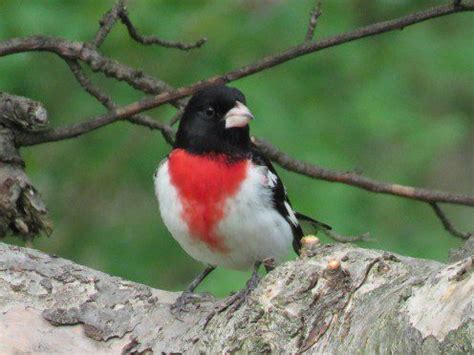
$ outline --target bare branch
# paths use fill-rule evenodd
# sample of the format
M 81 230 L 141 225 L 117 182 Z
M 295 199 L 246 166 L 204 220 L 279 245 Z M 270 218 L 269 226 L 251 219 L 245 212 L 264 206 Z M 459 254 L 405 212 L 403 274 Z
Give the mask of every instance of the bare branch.
M 337 35 L 315 42 L 307 42 L 291 48 L 279 54 L 266 57 L 254 63 L 227 73 L 221 77 L 226 82 L 233 81 L 270 68 L 301 56 L 346 43 L 363 38 L 401 29 L 431 19 L 456 13 L 470 11 L 474 11 L 474 3 L 470 2 L 456 7 L 451 4 L 444 5 L 417 12 L 392 20 L 380 22 L 348 32 Z
M 184 108 L 180 108 L 177 113 L 171 118 L 169 122 L 170 126 L 172 126 L 178 122 L 181 118 L 184 112 Z
M 448 218 L 446 215 L 438 205 L 438 204 L 434 202 L 430 203 L 430 204 L 438 218 L 440 219 L 444 227 L 448 232 L 454 236 L 464 239 L 468 239 L 472 236 L 474 236 L 474 231 L 468 232 L 462 232 L 457 229 Z
M 160 130 L 164 138 L 168 144 L 173 145 L 174 143 L 174 139 L 175 133 L 172 127 L 165 123 L 155 120 L 148 116 L 142 115 L 135 115 L 127 120 L 137 125 L 148 127 L 149 129 L 156 130 Z
M 291 158 L 290 156 L 274 147 L 269 143 L 255 138 L 255 143 L 266 156 L 287 170 L 314 178 L 328 181 L 342 183 L 377 193 L 389 194 L 406 198 L 430 203 L 435 202 L 440 202 L 470 206 L 474 206 L 474 197 L 464 195 L 407 186 L 377 181 L 351 172 L 341 172 L 324 168 Z M 107 114 L 99 116 L 92 120 L 66 127 L 49 130 L 36 133 L 32 133 L 19 138 L 22 145 L 31 145 L 43 141 L 53 141 L 75 137 L 91 131 L 115 121 L 129 116 L 122 111 L 115 110 Z M 172 141 L 173 130 L 170 126 L 150 119 L 133 119 L 132 122 L 146 126 L 150 128 L 165 131 L 168 136 L 167 140 Z M 162 94 L 163 100 L 168 100 L 171 94 Z M 176 94 L 178 96 L 183 89 L 177 89 Z
M 140 34 L 131 21 L 128 15 L 125 5 L 125 0 L 118 0 L 116 4 L 105 14 L 99 22 L 100 26 L 93 40 L 89 42 L 90 47 L 95 49 L 99 48 L 104 41 L 114 25 L 120 17 L 121 22 L 126 26 L 130 37 L 141 44 L 148 45 L 156 44 L 168 48 L 175 48 L 183 50 L 189 50 L 195 48 L 199 48 L 207 42 L 207 38 L 203 38 L 193 43 L 185 43 L 174 41 L 170 41 L 164 40 L 156 36 L 144 36 Z
M 99 28 L 93 40 L 89 44 L 94 48 L 99 48 L 102 44 L 112 28 L 118 19 L 120 13 L 124 7 L 124 0 L 118 0 L 116 4 L 105 14 L 99 22 Z
M 74 75 L 76 79 L 84 90 L 99 101 L 99 102 L 109 110 L 115 109 L 116 107 L 111 98 L 111 97 L 94 85 L 86 76 L 83 72 L 81 66 L 77 61 L 73 60 L 65 59 L 71 71 Z
M 393 20 L 376 23 L 356 30 L 338 35 L 316 42 L 307 42 L 289 49 L 279 54 L 264 58 L 254 63 L 229 72 L 223 75 L 212 77 L 171 93 L 172 88 L 167 84 L 145 75 L 142 71 L 133 69 L 103 56 L 93 49 L 84 47 L 82 43 L 69 41 L 59 38 L 43 36 L 35 36 L 8 40 L 0 43 L 0 56 L 27 51 L 49 51 L 71 59 L 78 59 L 84 61 L 95 71 L 99 71 L 118 80 L 124 80 L 134 87 L 147 93 L 161 93 L 168 90 L 168 93 L 164 96 L 160 94 L 152 98 L 148 98 L 124 107 L 120 112 L 126 114 L 135 114 L 141 111 L 160 106 L 164 104 L 193 94 L 196 90 L 209 85 L 227 83 L 273 67 L 298 57 L 327 48 L 332 47 L 363 38 L 399 29 L 434 18 L 464 11 L 474 11 L 474 2 L 457 6 L 451 4 L 435 7 L 428 10 L 418 12 Z M 175 106 L 183 106 L 178 102 Z
M 306 41 L 310 41 L 313 39 L 316 26 L 317 26 L 318 20 L 322 13 L 321 11 L 321 7 L 322 1 L 320 0 L 316 0 L 315 5 L 311 12 L 310 13 L 310 17 L 307 29 L 307 33 L 305 39 Z
M 99 101 L 104 106 L 110 111 L 115 110 L 118 106 L 112 101 L 111 97 L 92 83 L 83 72 L 82 69 L 77 61 L 67 60 L 69 66 L 76 79 L 84 90 Z M 174 141 L 174 131 L 170 126 L 157 121 L 148 116 L 139 114 L 128 118 L 129 121 L 135 124 L 147 127 L 151 129 L 160 130 L 167 142 L 172 145 Z M 86 133 L 88 128 L 94 126 L 88 125 L 84 127 Z
M 72 138 L 74 138 L 102 127 L 111 123 L 125 119 L 138 113 L 176 100 L 190 95 L 201 88 L 209 85 L 209 81 L 203 81 L 188 87 L 182 87 L 171 92 L 167 92 L 157 96 L 146 98 L 128 105 L 116 108 L 104 114 L 96 116 L 88 120 L 67 126 L 36 132 L 19 132 L 17 136 L 17 144 L 21 146 L 26 146 Z M 157 98 L 161 103 L 156 106 Z M 215 83 L 220 82 L 216 80 Z
M 474 10 L 474 4 L 464 5 L 456 7 L 450 4 L 422 11 L 394 20 L 377 23 L 354 31 L 339 35 L 314 43 L 306 43 L 292 48 L 280 54 L 265 58 L 255 63 L 219 76 L 215 76 L 180 89 L 174 90 L 167 84 L 146 76 L 140 71 L 135 70 L 104 57 L 95 51 L 84 47 L 79 43 L 51 37 L 35 36 L 22 39 L 12 39 L 0 43 L 0 56 L 27 51 L 51 51 L 65 57 L 82 60 L 89 64 L 93 70 L 97 70 L 121 80 L 125 80 L 133 86 L 145 92 L 169 90 L 153 97 L 147 98 L 119 108 L 108 114 L 95 117 L 91 120 L 74 125 L 70 127 L 54 129 L 30 136 L 24 136 L 19 143 L 29 145 L 75 137 L 113 122 L 152 108 L 181 99 L 192 94 L 203 87 L 215 84 L 222 84 L 245 77 L 306 54 L 352 41 L 361 38 L 366 37 L 401 28 L 433 18 L 458 12 Z M 398 192 L 393 194 L 407 194 L 407 192 Z M 434 202 L 445 202 L 440 199 Z M 150 86 L 155 89 L 150 91 Z M 182 106 L 177 102 L 178 107 Z
M 259 139 L 255 139 L 255 143 L 262 152 L 269 158 L 285 169 L 291 171 L 314 178 L 334 182 L 342 183 L 377 193 L 389 194 L 415 200 L 427 202 L 442 202 L 470 206 L 474 206 L 474 197 L 470 196 L 407 186 L 377 181 L 352 172 L 342 172 L 324 168 L 305 162 L 297 160 L 268 143 Z
M 163 81 L 143 73 L 143 71 L 135 69 L 104 56 L 94 49 L 84 43 L 72 41 L 56 37 L 38 35 L 24 38 L 15 38 L 0 42 L 0 57 L 16 53 L 31 51 L 44 51 L 53 53 L 64 59 L 68 59 L 81 61 L 85 63 L 95 72 L 101 72 L 107 76 L 127 83 L 134 88 L 148 94 L 158 94 L 173 90 L 173 87 Z M 186 100 L 176 100 L 172 105 L 179 108 L 185 106 Z
M 66 58 L 84 61 L 94 70 L 102 72 L 109 76 L 126 81 L 131 85 L 147 93 L 160 92 L 159 95 L 146 98 L 122 107 L 116 107 L 108 113 L 68 127 L 58 128 L 35 133 L 24 133 L 17 138 L 19 145 L 31 145 L 75 137 L 116 121 L 126 119 L 140 112 L 169 103 L 174 103 L 178 107 L 182 107 L 180 99 L 190 95 L 202 88 L 214 84 L 224 84 L 272 67 L 306 54 L 366 37 L 398 29 L 433 18 L 458 12 L 474 10 L 474 4 L 470 3 L 462 5 L 449 4 L 418 12 L 394 20 L 377 23 L 366 27 L 322 40 L 318 42 L 304 43 L 279 54 L 271 56 L 239 69 L 195 83 L 189 86 L 174 89 L 167 84 L 145 75 L 140 72 L 103 56 L 96 51 L 80 43 L 52 37 L 37 36 L 21 39 L 13 39 L 0 43 L 0 56 L 27 51 L 50 51 Z M 343 183 L 377 193 L 385 193 L 426 202 L 441 202 L 474 206 L 474 197 L 405 186 L 376 181 L 354 173 L 338 172 L 295 160 L 265 142 L 257 141 L 258 146 L 274 161 L 289 170 L 318 179 Z M 169 142 L 173 134 L 171 126 L 141 116 L 130 119 L 131 122 L 167 132 Z
M 170 41 L 162 39 L 156 36 L 144 36 L 140 34 L 131 21 L 125 8 L 124 8 L 119 12 L 119 16 L 122 22 L 127 28 L 129 34 L 131 38 L 140 43 L 144 45 L 151 45 L 155 44 L 163 47 L 170 48 L 175 48 L 183 50 L 188 50 L 201 47 L 207 42 L 207 38 L 203 38 L 193 43 L 186 43 L 175 41 Z

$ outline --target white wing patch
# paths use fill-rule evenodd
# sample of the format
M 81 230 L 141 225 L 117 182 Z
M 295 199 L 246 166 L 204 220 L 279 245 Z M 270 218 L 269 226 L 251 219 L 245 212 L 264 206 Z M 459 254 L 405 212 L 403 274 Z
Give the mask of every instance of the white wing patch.
M 288 213 L 288 217 L 290 221 L 294 226 L 298 226 L 299 224 L 294 212 L 292 208 L 289 204 L 289 203 L 285 201 L 284 204 Z
M 276 187 L 278 181 L 278 177 L 273 173 L 272 173 L 269 169 L 267 173 L 268 185 L 272 188 Z

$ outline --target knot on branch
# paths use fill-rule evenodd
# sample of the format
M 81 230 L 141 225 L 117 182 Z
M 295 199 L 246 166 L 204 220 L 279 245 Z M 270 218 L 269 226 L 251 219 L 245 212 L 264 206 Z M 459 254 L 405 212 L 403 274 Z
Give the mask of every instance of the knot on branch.
M 0 92 L 0 125 L 5 127 L 16 128 L 29 131 L 35 131 L 44 128 L 48 123 L 47 111 L 46 110 L 41 103 L 24 97 L 16 96 Z
M 10 234 L 20 236 L 26 240 L 30 240 L 43 231 L 49 235 L 52 229 L 52 225 L 48 217 L 48 212 L 38 192 L 31 183 L 24 170 L 25 165 L 15 144 L 15 134 L 24 131 L 36 131 L 46 126 L 48 122 L 46 109 L 38 102 L 22 97 L 0 93 L 0 238 Z

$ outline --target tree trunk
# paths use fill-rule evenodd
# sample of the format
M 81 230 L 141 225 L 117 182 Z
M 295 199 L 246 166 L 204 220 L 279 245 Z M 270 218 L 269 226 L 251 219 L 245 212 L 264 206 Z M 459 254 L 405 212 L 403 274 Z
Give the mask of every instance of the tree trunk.
M 46 110 L 40 103 L 27 98 L 0 92 L 0 238 L 10 235 L 18 236 L 29 242 L 43 231 L 49 235 L 52 229 L 52 224 L 48 217 L 48 211 L 38 191 L 34 188 L 24 170 L 25 164 L 20 154 L 16 141 L 16 136 L 22 132 L 33 132 L 44 128 L 48 122 Z
M 41 351 L 46 352 L 100 353 L 157 352 L 226 353 L 230 352 L 325 353 L 473 353 L 474 311 L 473 303 L 474 285 L 472 248 L 464 258 L 449 265 L 427 260 L 421 260 L 343 244 L 320 246 L 307 256 L 281 265 L 267 275 L 239 309 L 234 312 L 228 309 L 209 318 L 219 301 L 204 295 L 190 307 L 190 312 L 174 316 L 168 309 L 178 294 L 152 288 L 111 276 L 35 250 L 0 244 L 0 353 L 9 353 Z

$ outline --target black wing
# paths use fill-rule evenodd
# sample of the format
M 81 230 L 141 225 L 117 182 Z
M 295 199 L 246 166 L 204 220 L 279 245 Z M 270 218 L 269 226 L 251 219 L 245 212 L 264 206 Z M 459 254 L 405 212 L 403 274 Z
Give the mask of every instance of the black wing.
M 269 186 L 272 190 L 273 194 L 273 201 L 276 209 L 285 219 L 290 224 L 293 234 L 293 247 L 296 253 L 299 254 L 301 247 L 301 238 L 304 236 L 303 231 L 297 219 L 297 214 L 292 207 L 285 188 L 276 171 L 269 160 L 254 146 L 251 151 L 252 153 L 252 161 L 255 165 L 268 167 L 267 178 L 269 182 Z
M 325 229 L 326 230 L 331 230 L 330 226 L 293 210 L 285 188 L 275 169 L 269 160 L 260 152 L 256 146 L 253 146 L 251 150 L 252 156 L 252 162 L 256 165 L 267 167 L 268 171 L 267 178 L 269 182 L 269 187 L 272 189 L 274 206 L 290 225 L 293 233 L 293 247 L 296 253 L 299 254 L 301 247 L 301 239 L 304 235 L 300 222 L 308 224 L 317 230 Z

